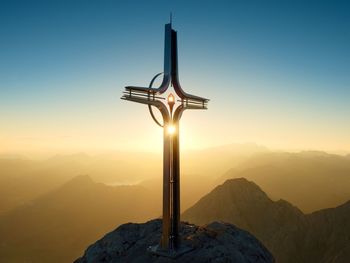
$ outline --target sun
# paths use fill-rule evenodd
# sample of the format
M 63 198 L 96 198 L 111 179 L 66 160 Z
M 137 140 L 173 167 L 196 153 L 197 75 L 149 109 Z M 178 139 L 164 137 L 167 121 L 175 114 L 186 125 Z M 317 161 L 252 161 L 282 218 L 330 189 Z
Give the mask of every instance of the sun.
M 169 125 L 168 124 L 167 129 L 168 134 L 173 135 L 176 131 L 176 127 L 173 125 Z

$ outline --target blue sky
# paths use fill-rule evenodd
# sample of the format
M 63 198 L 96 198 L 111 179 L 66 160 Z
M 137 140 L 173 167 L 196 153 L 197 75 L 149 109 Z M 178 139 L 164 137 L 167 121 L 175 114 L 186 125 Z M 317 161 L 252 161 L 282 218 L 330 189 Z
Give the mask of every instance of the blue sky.
M 169 12 L 173 12 L 173 26 L 178 30 L 180 79 L 185 91 L 212 99 L 207 112 L 186 113 L 182 123 L 184 148 L 199 148 L 234 142 L 254 142 L 281 149 L 319 149 L 332 151 L 341 150 L 350 151 L 350 99 L 350 5 L 345 1 L 0 1 L 0 143 L 5 146 L 0 151 L 81 151 L 128 149 L 151 149 L 155 139 L 161 145 L 160 131 L 151 121 L 146 108 L 118 100 L 125 85 L 146 85 L 155 73 L 162 72 L 164 25 L 169 19 Z

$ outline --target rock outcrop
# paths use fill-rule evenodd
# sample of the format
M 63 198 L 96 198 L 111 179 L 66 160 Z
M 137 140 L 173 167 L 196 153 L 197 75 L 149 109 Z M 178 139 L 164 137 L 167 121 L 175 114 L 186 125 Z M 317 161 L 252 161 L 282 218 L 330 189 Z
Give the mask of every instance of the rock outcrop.
M 182 222 L 181 229 L 182 244 L 192 249 L 188 252 L 174 259 L 167 257 L 156 255 L 148 251 L 148 248 L 158 244 L 161 234 L 161 220 L 157 219 L 141 224 L 130 223 L 122 225 L 112 232 L 109 233 L 104 237 L 88 248 L 83 256 L 75 261 L 75 263 L 121 262 L 144 263 L 163 263 L 174 262 L 189 263 L 222 262 L 228 263 L 232 262 L 239 263 L 270 263 L 275 262 L 273 257 L 269 251 L 253 236 L 247 232 L 238 228 L 231 224 L 218 222 L 211 223 L 202 227 Z

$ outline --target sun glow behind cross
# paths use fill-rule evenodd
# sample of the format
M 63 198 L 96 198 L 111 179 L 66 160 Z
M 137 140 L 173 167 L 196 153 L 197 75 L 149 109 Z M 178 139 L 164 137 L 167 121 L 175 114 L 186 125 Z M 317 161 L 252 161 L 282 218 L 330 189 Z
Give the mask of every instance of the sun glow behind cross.
M 175 134 L 176 130 L 176 127 L 173 125 L 171 124 L 167 126 L 167 130 L 168 134 L 172 135 Z

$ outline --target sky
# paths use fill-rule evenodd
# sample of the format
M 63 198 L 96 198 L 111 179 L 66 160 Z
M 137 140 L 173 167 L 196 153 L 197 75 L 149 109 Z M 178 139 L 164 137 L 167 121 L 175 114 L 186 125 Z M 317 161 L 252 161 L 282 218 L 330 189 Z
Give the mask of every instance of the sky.
M 181 149 L 198 149 L 227 144 L 251 142 L 282 150 L 323 150 L 333 152 L 350 152 L 350 15 L 350 4 L 345 1 L 105 1 L 2 1 L 0 3 L 0 153 L 15 153 L 22 154 L 122 151 L 147 151 L 160 152 L 162 148 L 162 130 L 152 120 L 146 106 L 119 100 L 126 85 L 146 86 L 154 75 L 163 70 L 164 25 L 169 22 L 169 12 L 173 13 L 173 26 L 178 32 L 179 74 L 182 87 L 187 92 L 211 99 L 207 111 L 186 111 L 181 121 Z

